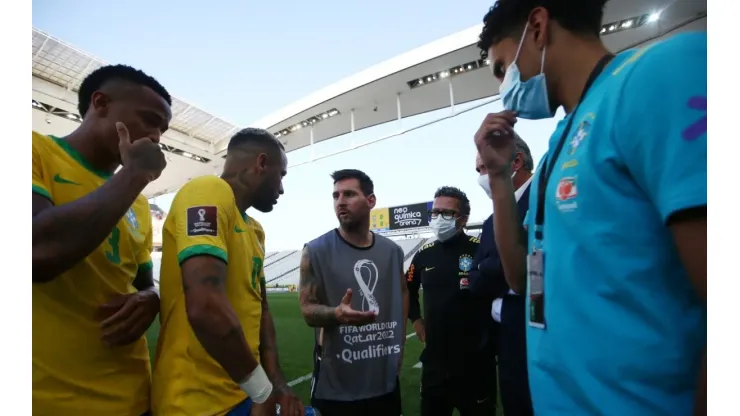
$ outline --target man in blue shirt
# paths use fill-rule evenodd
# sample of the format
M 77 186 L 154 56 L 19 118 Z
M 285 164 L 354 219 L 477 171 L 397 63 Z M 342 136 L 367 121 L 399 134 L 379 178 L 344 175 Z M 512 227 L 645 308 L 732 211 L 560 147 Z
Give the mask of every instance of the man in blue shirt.
M 706 33 L 681 34 L 651 45 L 612 56 L 598 37 L 605 0 L 576 0 L 545 2 L 534 0 L 499 0 L 485 17 L 479 47 L 490 56 L 493 73 L 502 82 L 501 94 L 506 112 L 487 115 L 474 139 L 488 173 L 494 206 L 494 234 L 506 279 L 514 291 L 527 293 L 527 353 L 532 400 L 536 415 L 682 415 L 706 413 L 706 273 L 707 137 L 706 133 L 707 43 Z M 510 165 L 515 149 L 512 129 L 517 117 L 533 119 L 551 118 L 561 105 L 567 114 L 555 130 L 531 186 L 530 209 L 523 228 L 518 216 L 510 175 Z

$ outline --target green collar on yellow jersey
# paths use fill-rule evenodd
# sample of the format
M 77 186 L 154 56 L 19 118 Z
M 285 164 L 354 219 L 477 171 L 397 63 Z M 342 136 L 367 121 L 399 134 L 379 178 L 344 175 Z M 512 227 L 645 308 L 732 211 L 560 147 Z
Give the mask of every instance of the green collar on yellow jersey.
M 104 179 L 109 179 L 112 175 L 109 173 L 101 171 L 96 169 L 77 151 L 71 147 L 67 141 L 55 136 L 50 135 L 49 137 L 60 147 L 72 158 L 85 168 L 100 177 Z

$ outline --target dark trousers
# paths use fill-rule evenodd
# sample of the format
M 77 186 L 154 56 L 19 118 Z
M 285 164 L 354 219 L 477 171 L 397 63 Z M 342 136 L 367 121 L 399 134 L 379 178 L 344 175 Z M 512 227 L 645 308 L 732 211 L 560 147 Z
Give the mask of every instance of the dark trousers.
M 424 363 L 422 369 L 421 396 L 421 416 L 451 416 L 454 408 L 458 410 L 460 416 L 490 416 L 495 415 L 497 394 L 496 385 L 496 371 L 495 360 L 491 356 L 491 361 L 487 363 L 482 363 L 480 367 L 469 373 L 456 376 L 446 376 L 444 372 L 430 363 Z
M 402 410 L 400 387 L 397 379 L 395 389 L 390 393 L 381 396 L 365 399 L 353 401 L 340 401 L 311 398 L 311 405 L 320 412 L 321 416 L 401 416 Z
M 528 380 L 526 346 L 525 297 L 518 295 L 506 295 L 502 303 L 498 366 L 499 364 L 499 375 L 500 391 L 505 416 L 530 416 L 534 414 L 532 406 Z

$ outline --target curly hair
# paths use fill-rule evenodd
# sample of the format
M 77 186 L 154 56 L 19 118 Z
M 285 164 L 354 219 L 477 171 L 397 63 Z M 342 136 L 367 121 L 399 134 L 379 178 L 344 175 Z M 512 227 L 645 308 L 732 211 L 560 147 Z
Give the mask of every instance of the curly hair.
M 89 108 L 93 93 L 98 90 L 106 83 L 114 79 L 118 79 L 127 81 L 150 88 L 163 98 L 171 107 L 172 103 L 171 96 L 165 88 L 155 79 L 142 71 L 126 65 L 118 64 L 120 65 L 109 65 L 101 67 L 90 73 L 83 81 L 80 86 L 78 93 L 78 109 L 82 118 L 84 118 Z
M 607 0 L 498 0 L 489 10 L 483 18 L 484 25 L 477 45 L 481 50 L 481 54 L 485 57 L 489 48 L 507 37 L 520 37 L 531 11 L 539 6 L 548 10 L 551 19 L 556 21 L 565 29 L 582 35 L 599 37 L 603 15 L 603 10 Z

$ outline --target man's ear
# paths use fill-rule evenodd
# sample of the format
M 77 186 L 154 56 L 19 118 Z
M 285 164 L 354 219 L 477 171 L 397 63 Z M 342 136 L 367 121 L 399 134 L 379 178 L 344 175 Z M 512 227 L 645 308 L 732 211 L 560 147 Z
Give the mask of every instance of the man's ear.
M 543 50 L 544 47 L 549 44 L 548 34 L 550 21 L 549 11 L 543 7 L 537 7 L 531 11 L 528 20 L 529 28 L 531 29 L 534 36 L 534 40 L 539 50 Z
M 462 229 L 466 227 L 468 221 L 468 217 L 466 215 L 465 217 L 461 217 L 458 219 L 459 223 L 459 227 Z
M 109 109 L 110 97 L 101 91 L 97 91 L 92 94 L 89 105 L 88 112 L 92 111 L 96 112 L 98 116 L 102 118 L 106 116 Z M 85 114 L 79 115 L 84 118 Z
M 512 163 L 512 171 L 516 172 L 522 169 L 524 165 L 524 157 L 523 153 L 519 152 L 517 152 Z
M 368 197 L 369 206 L 372 211 L 376 205 L 376 196 L 373 194 Z
M 267 168 L 268 163 L 269 159 L 267 154 L 265 153 L 261 153 L 257 155 L 256 163 L 257 169 L 258 167 L 258 172 L 262 172 L 266 170 Z

